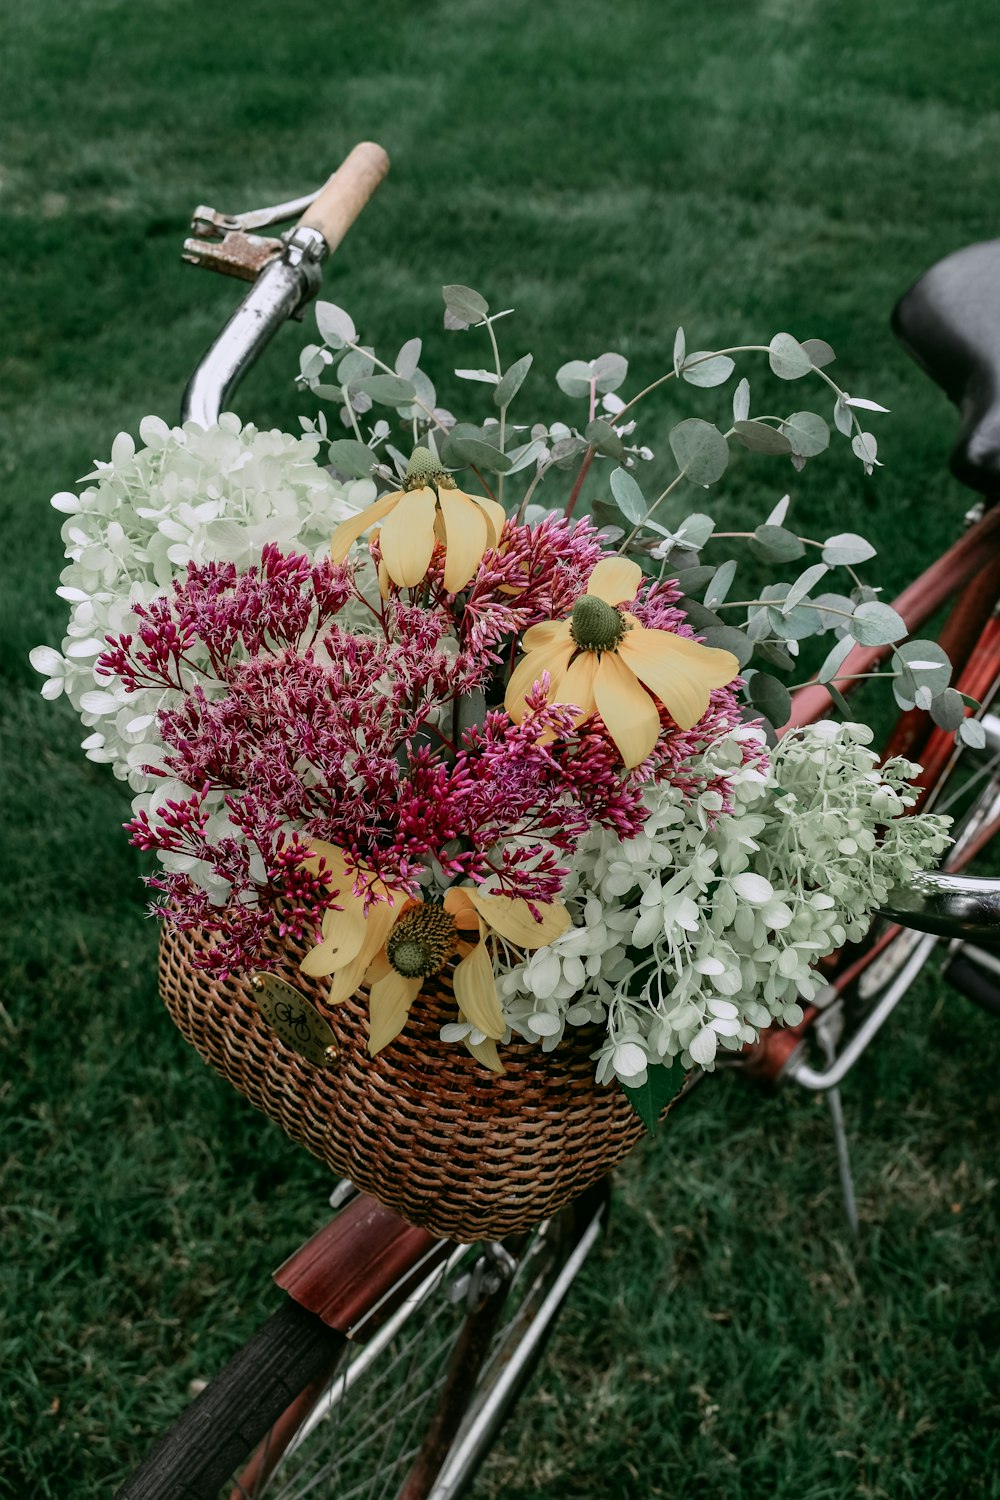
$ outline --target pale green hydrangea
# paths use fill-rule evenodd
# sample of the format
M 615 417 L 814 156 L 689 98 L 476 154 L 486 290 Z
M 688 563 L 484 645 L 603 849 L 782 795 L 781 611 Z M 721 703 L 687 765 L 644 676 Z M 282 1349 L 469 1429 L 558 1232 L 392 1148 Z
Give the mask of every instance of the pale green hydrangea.
M 907 782 L 918 768 L 899 758 L 879 767 L 867 726 L 826 722 L 787 734 L 773 753 L 767 773 L 745 763 L 740 741 L 760 732 L 746 728 L 707 749 L 693 768 L 706 782 L 725 776 L 732 810 L 721 813 L 717 790 L 689 798 L 670 785 L 652 786 L 644 794 L 650 817 L 641 836 L 624 842 L 597 828 L 581 843 L 564 896 L 574 924 L 562 937 L 509 970 L 498 982 L 509 1027 L 548 1050 L 559 1043 L 567 1026 L 602 1023 L 608 1035 L 595 1055 L 598 1081 L 639 1085 L 652 1062 L 712 1067 L 718 1049 L 738 1050 L 774 1021 L 795 1024 L 821 983 L 814 966 L 821 957 L 864 935 L 872 914 L 893 885 L 932 863 L 947 844 L 947 819 L 921 814 L 903 817 L 917 796 Z
M 139 768 L 158 759 L 154 720 L 163 696 L 150 690 L 126 695 L 123 686 L 96 675 L 94 668 L 107 636 L 135 630 L 134 603 L 148 603 L 186 573 L 187 563 L 231 562 L 241 569 L 254 563 L 267 542 L 317 557 L 326 549 L 335 526 L 375 498 L 375 484 L 370 479 L 337 484 L 316 461 L 321 441 L 243 425 L 234 414 L 225 414 L 207 431 L 195 422 L 172 428 L 155 416 L 140 423 L 141 449 L 126 432 L 116 437 L 109 462 L 98 462 L 79 495 L 67 491 L 53 496 L 52 505 L 67 517 L 62 529 L 67 561 L 57 593 L 70 604 L 70 618 L 61 651 L 41 645 L 29 655 L 34 667 L 47 678 L 41 694 L 52 699 L 65 692 L 90 732 L 82 745 L 90 760 L 112 764 L 115 775 L 139 791 L 151 785 Z

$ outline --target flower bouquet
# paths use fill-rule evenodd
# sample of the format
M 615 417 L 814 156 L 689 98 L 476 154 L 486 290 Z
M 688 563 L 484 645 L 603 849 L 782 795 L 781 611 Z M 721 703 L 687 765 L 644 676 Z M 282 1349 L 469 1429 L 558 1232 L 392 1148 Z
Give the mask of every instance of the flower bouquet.
M 174 1019 L 204 1057 L 307 1148 L 414 1221 L 459 1238 L 500 1234 L 538 1220 L 602 1173 L 660 1119 L 687 1071 L 754 1041 L 765 1026 L 800 1021 L 821 957 L 861 935 L 891 886 L 932 861 L 946 844 L 945 819 L 913 813 L 912 764 L 877 761 L 865 725 L 827 722 L 777 735 L 790 716 L 787 676 L 823 635 L 816 666 L 836 703 L 850 646 L 902 641 L 906 626 L 855 571 L 875 550 L 855 533 L 813 540 L 787 526 L 788 496 L 743 541 L 756 578 L 747 598 L 730 602 L 738 566 L 711 518 L 684 505 L 686 493 L 718 483 L 736 446 L 804 464 L 828 446 L 831 429 L 816 411 L 751 417 L 749 381 L 740 379 L 725 423 L 687 417 L 665 435 L 673 473 L 649 500 L 659 459 L 635 437 L 638 409 L 667 381 L 707 390 L 730 382 L 737 356 L 763 357 L 778 382 L 815 376 L 832 398 L 834 424 L 870 473 L 878 445 L 857 419 L 878 404 L 846 395 L 829 376 L 829 346 L 780 334 L 760 348 L 688 353 L 679 331 L 670 370 L 626 401 L 627 361 L 617 353 L 563 365 L 555 381 L 581 408 L 580 423 L 513 421 L 532 356 L 504 365 L 488 303 L 468 287 L 445 291 L 446 327 L 485 332 L 494 368 L 457 370 L 490 396 L 486 419 L 461 423 L 440 405 L 413 338 L 390 365 L 362 343 L 344 309 L 318 304 L 320 342 L 303 351 L 299 386 L 337 407 L 345 436 L 332 435 L 324 411 L 302 421 L 304 436 L 260 432 L 228 414 L 210 431 L 145 419 L 139 448 L 123 433 L 77 494 L 57 494 L 68 561 L 59 593 L 71 606 L 64 648 L 31 653 L 49 698 L 65 690 L 88 730 L 83 750 L 132 786 L 131 841 L 156 858 L 148 882 L 165 925 L 160 984 Z M 886 675 L 900 704 L 921 703 L 962 734 L 965 720 L 939 647 L 912 641 L 895 647 Z

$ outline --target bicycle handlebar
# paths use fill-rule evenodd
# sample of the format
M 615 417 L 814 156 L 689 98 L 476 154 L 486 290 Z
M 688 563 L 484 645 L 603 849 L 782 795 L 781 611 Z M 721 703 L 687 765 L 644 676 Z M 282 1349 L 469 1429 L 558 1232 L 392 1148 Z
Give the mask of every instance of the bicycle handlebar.
M 321 233 L 330 254 L 337 248 L 350 226 L 358 216 L 388 172 L 390 158 L 382 147 L 372 142 L 363 142 L 355 146 L 341 165 L 330 177 L 298 222 L 297 228 L 313 229 Z
M 995 878 L 973 877 L 936 871 L 923 871 L 914 876 L 908 885 L 895 887 L 878 911 L 881 916 L 908 928 L 952 939 L 963 938 L 997 939 L 1000 934 L 1000 881 Z

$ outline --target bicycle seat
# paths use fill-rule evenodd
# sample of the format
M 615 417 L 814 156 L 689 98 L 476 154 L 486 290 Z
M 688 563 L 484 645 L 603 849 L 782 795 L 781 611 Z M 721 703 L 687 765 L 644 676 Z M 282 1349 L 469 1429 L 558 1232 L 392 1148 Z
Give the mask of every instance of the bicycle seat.
M 959 409 L 962 429 L 949 461 L 952 473 L 965 485 L 992 498 L 1000 498 L 1000 238 L 966 247 L 936 263 L 898 301 L 892 315 L 892 330 L 910 355 L 935 380 Z

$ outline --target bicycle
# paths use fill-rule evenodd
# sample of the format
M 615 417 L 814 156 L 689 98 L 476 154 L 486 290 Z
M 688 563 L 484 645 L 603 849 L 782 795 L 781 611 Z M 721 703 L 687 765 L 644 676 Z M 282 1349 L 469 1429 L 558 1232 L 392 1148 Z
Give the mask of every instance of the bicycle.
M 331 1197 L 338 1214 L 274 1274 L 288 1299 L 209 1385 L 120 1491 L 121 1500 L 167 1496 L 362 1495 L 373 1478 L 379 1493 L 444 1500 L 464 1490 L 537 1360 L 569 1288 L 601 1233 L 609 1195 L 606 1181 L 530 1232 L 496 1245 L 457 1246 L 414 1228 L 343 1183 Z M 944 875 L 929 875 L 885 912 L 891 925 L 831 974 L 825 998 L 794 1032 L 776 1034 L 758 1048 L 751 1070 L 831 1091 L 881 1027 L 942 932 L 957 943 L 950 974 L 958 982 L 971 965 L 981 990 L 993 973 L 974 937 L 991 934 L 1000 920 L 1000 886 L 958 875 L 987 843 L 1000 821 L 1000 724 L 987 712 L 1000 680 L 1000 634 L 991 619 L 1000 580 L 1000 513 L 988 512 L 896 605 L 914 628 L 951 592 L 964 588 L 975 575 L 981 543 L 996 550 L 984 579 L 965 591 L 950 624 L 949 646 L 960 667 L 960 688 L 985 704 L 984 734 L 991 759 L 970 785 L 971 808 Z M 207 425 L 215 420 L 242 374 L 284 320 L 299 313 L 318 286 L 320 268 L 386 168 L 375 147 L 358 148 L 319 196 L 232 218 L 199 207 L 187 256 L 254 281 L 253 288 L 198 367 L 185 392 L 183 415 Z M 912 754 L 925 745 L 928 800 L 965 773 L 971 754 L 954 755 L 925 716 L 903 718 L 892 747 Z M 842 996 L 855 996 L 870 1008 L 851 1041 L 837 1054 L 835 1030 L 843 1015 Z M 799 695 L 794 722 L 819 718 L 829 703 L 819 687 Z M 250 232 L 305 212 L 283 241 L 256 241 Z M 826 1071 L 809 1070 L 804 1045 L 813 1033 L 829 1056 Z M 880 652 L 858 653 L 847 669 L 867 670 Z M 386 1409 L 392 1412 L 387 1434 L 379 1430 Z M 352 1401 L 360 1404 L 357 1426 L 352 1426 Z

